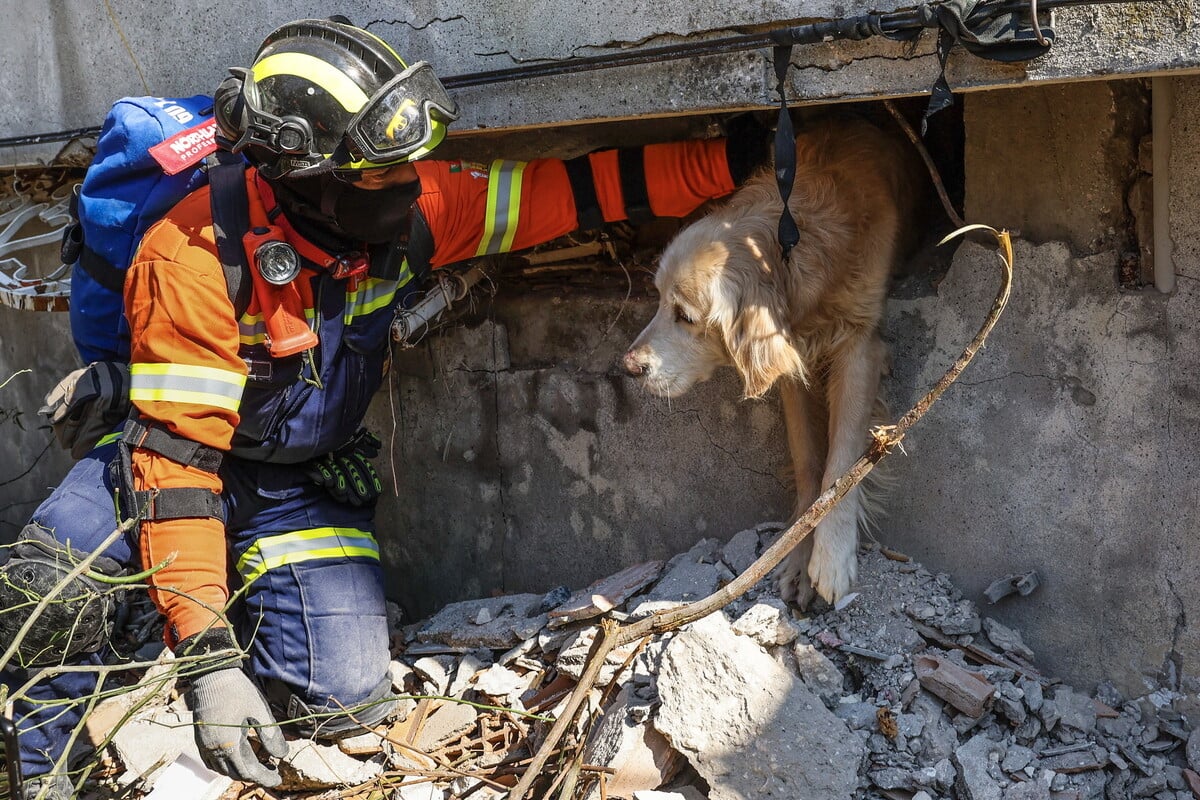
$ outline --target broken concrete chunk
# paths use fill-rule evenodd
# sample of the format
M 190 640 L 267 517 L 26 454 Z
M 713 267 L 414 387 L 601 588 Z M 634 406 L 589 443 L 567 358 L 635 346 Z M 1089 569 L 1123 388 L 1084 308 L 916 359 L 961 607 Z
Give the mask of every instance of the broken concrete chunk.
M 874 731 L 876 724 L 878 707 L 871 703 L 857 702 L 855 703 L 841 703 L 832 709 L 835 716 L 845 721 L 852 730 L 863 730 Z
M 577 632 L 562 648 L 555 664 L 560 671 L 576 680 L 580 678 L 586 666 L 588 654 L 599 631 L 598 627 L 590 627 Z M 631 642 L 609 651 L 595 685 L 601 688 L 611 682 L 617 671 L 637 648 L 637 642 Z
M 1035 754 L 1031 749 L 1018 745 L 1009 746 L 1001 763 L 1001 768 L 1008 773 L 1014 773 L 1025 769 L 1032 761 Z
M 966 743 L 956 749 L 954 757 L 954 764 L 958 770 L 955 784 L 959 797 L 963 800 L 1001 800 L 1002 794 L 1001 788 L 989 773 L 989 766 L 992 761 L 998 759 L 1003 750 L 1002 746 L 992 741 L 983 733 L 978 733 Z
M 1026 596 L 1032 593 L 1041 584 L 1037 571 L 1031 571 L 1026 573 L 1007 575 L 995 581 L 984 590 L 984 594 L 992 605 L 1001 599 L 1015 593 Z
M 868 771 L 868 777 L 873 784 L 881 789 L 888 790 L 904 790 L 911 789 L 913 785 L 910 770 L 895 767 L 886 767 Z
M 1060 724 L 1089 735 L 1096 728 L 1097 716 L 1096 708 L 1090 697 L 1064 686 L 1058 686 L 1054 695 L 1054 703 L 1057 709 Z
M 651 561 L 629 567 L 615 574 L 595 582 L 586 588 L 577 592 L 549 613 L 550 627 L 559 627 L 574 621 L 596 617 L 620 605 L 656 580 L 663 571 L 663 561 Z
M 452 697 L 461 697 L 471 684 L 477 674 L 492 665 L 492 655 L 490 650 L 477 650 L 465 654 L 458 664 L 448 690 L 447 694 Z
M 818 649 L 809 643 L 800 641 L 796 643 L 792 649 L 798 675 L 807 688 L 822 698 L 827 697 L 840 696 L 843 691 L 844 677 L 835 664 Z
M 161 707 L 146 719 L 134 719 L 121 726 L 111 741 L 126 771 L 121 777 L 121 783 L 128 784 L 140 779 L 152 783 L 162 769 L 182 755 L 200 761 L 201 757 L 195 743 L 193 720 L 190 710 L 179 712 Z
M 675 637 L 666 648 L 658 681 L 661 704 L 654 724 L 691 762 L 710 787 L 710 800 L 738 800 L 761 797 L 802 797 L 808 800 L 843 800 L 853 794 L 858 784 L 858 768 L 864 754 L 861 741 L 791 674 L 755 643 L 734 633 L 723 614 L 711 614 Z
M 474 707 L 465 703 L 457 703 L 449 702 L 432 712 L 425 720 L 414 743 L 415 747 L 422 752 L 430 752 L 443 742 L 471 728 L 476 724 L 478 713 Z
M 384 759 L 380 757 L 366 761 L 362 761 L 345 754 L 334 745 L 318 743 L 310 740 L 289 741 L 289 754 L 281 761 L 279 769 L 283 782 L 280 789 L 291 790 L 323 789 L 336 786 L 361 784 L 376 777 L 384 770 Z
M 979 674 L 967 670 L 950 660 L 934 655 L 920 655 L 913 659 L 914 669 L 918 679 L 924 688 L 936 695 L 967 716 L 977 718 L 982 715 L 995 688 Z
M 411 782 L 402 783 L 393 796 L 393 800 L 445 800 L 446 791 L 427 779 L 414 778 Z
M 1051 800 L 1052 796 L 1050 788 L 1038 781 L 1028 781 L 1021 783 L 1016 783 L 1004 790 L 1003 800 Z
M 753 528 L 736 533 L 722 548 L 722 559 L 734 574 L 741 574 L 758 558 L 759 534 Z
M 943 617 L 932 619 L 931 624 L 947 635 L 961 635 L 978 633 L 981 629 L 981 623 L 979 617 L 970 601 L 964 600 L 953 605 Z
M 635 792 L 655 789 L 673 778 L 684 765 L 684 760 L 661 733 L 650 726 L 639 724 L 631 719 L 629 713 L 633 699 L 628 689 L 623 689 L 609 708 L 587 744 L 584 757 L 585 763 L 607 767 L 613 770 L 607 778 L 605 790 L 608 797 L 618 798 L 631 797 Z M 587 797 L 599 799 L 601 795 L 598 783 Z
M 528 680 L 515 672 L 503 666 L 496 664 L 479 674 L 475 680 L 475 689 L 485 695 L 506 700 L 510 705 L 527 689 Z
M 1026 645 L 1018 632 L 1002 624 L 991 618 L 982 618 L 982 625 L 988 639 L 1004 653 L 1013 653 L 1029 661 L 1035 658 L 1033 651 Z
M 685 553 L 676 556 L 667 563 L 664 575 L 646 596 L 651 600 L 693 601 L 708 596 L 722 584 L 735 577 L 719 558 L 720 541 L 713 539 L 703 539 Z
M 427 682 L 431 690 L 428 694 L 441 695 L 447 695 L 453 673 L 456 667 L 456 660 L 450 656 L 428 656 L 417 659 L 413 664 L 413 670 Z
M 702 792 L 694 787 L 690 786 L 686 786 L 679 789 L 668 791 L 648 790 L 638 791 L 633 793 L 633 800 L 708 800 Z
M 492 620 L 492 614 L 490 609 L 486 606 L 479 608 L 471 622 L 476 625 L 484 625 L 488 623 Z
M 752 606 L 733 623 L 733 630 L 738 634 L 750 637 L 765 649 L 790 643 L 798 638 L 799 632 L 791 622 L 790 610 L 782 600 L 777 598 L 768 598 L 759 601 Z
M 531 636 L 544 626 L 548 618 L 539 614 L 542 596 L 533 594 L 519 594 L 460 602 L 446 606 L 417 631 L 417 638 L 419 642 L 442 644 L 455 647 L 507 649 Z M 474 620 L 488 617 L 488 622 L 477 625 Z

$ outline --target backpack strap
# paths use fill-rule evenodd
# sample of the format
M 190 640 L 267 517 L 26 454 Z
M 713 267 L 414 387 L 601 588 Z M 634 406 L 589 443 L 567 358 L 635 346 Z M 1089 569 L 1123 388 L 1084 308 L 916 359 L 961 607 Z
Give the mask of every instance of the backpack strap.
M 252 293 L 252 284 L 241 238 L 250 229 L 249 201 L 246 193 L 245 176 L 246 163 L 242 157 L 224 150 L 218 150 L 205 160 L 210 186 L 211 210 L 218 254 L 225 277 L 229 296 L 233 304 L 236 317 L 240 318 L 249 306 Z

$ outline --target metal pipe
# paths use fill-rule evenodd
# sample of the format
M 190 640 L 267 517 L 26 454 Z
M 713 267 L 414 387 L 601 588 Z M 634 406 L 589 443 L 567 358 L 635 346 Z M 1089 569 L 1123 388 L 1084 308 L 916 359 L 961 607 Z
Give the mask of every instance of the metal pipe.
M 1172 126 L 1174 107 L 1173 78 L 1164 76 L 1152 78 L 1152 212 L 1154 285 L 1160 292 L 1169 293 L 1175 289 L 1175 274 L 1170 221 L 1170 161 Z

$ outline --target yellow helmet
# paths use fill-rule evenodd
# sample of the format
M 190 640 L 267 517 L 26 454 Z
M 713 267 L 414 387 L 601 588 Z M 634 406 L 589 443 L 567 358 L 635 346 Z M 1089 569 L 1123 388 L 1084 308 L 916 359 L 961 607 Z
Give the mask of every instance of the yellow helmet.
M 222 134 L 235 152 L 244 150 L 268 177 L 301 176 L 336 170 L 360 171 L 423 158 L 445 138 L 447 125 L 458 117 L 458 109 L 426 61 L 407 65 L 387 43 L 367 31 L 342 21 L 310 19 L 288 23 L 270 34 L 259 49 L 251 68 L 233 68 L 215 95 L 215 115 Z

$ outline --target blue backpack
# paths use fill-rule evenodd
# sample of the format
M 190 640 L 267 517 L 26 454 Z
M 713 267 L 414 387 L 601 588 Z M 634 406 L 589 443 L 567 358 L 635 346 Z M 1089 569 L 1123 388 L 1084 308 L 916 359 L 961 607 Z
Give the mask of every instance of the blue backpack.
M 123 287 L 126 271 L 146 231 L 187 194 L 205 185 L 213 175 L 215 217 L 218 213 L 216 171 L 227 165 L 234 171 L 223 182 L 244 200 L 243 159 L 222 154 L 220 165 L 210 159 L 210 169 L 200 168 L 207 157 L 216 158 L 216 125 L 212 117 L 212 98 L 204 94 L 182 99 L 135 97 L 118 100 L 107 115 L 97 141 L 96 155 L 71 203 L 76 222 L 64 232 L 63 263 L 72 264 L 70 318 L 73 340 L 84 363 L 107 361 L 129 362 L 130 336 L 123 305 Z M 238 222 L 228 232 L 245 231 L 246 223 Z M 231 214 L 238 215 L 238 198 L 234 196 Z M 234 237 L 240 250 L 240 233 Z M 238 289 L 231 285 L 231 298 Z M 222 248 L 222 263 L 228 260 Z

